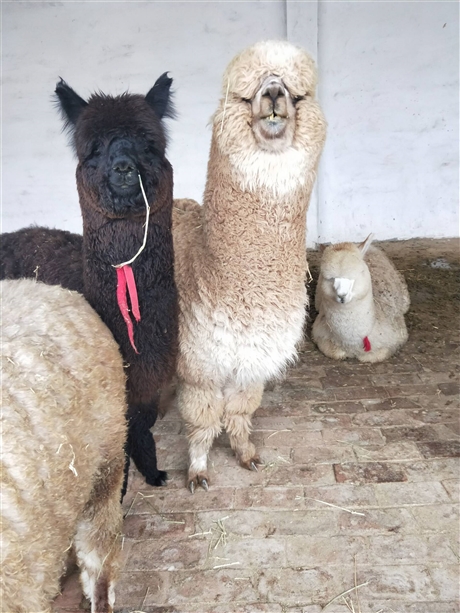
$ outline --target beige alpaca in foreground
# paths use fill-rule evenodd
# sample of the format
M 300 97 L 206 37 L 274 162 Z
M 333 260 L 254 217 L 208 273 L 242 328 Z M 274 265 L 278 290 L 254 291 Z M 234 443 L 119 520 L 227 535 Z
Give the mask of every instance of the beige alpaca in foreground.
M 382 250 L 371 246 L 372 234 L 364 242 L 357 246 L 352 243 L 341 243 L 327 247 L 322 256 L 315 303 L 318 314 L 312 329 L 312 338 L 325 355 L 334 359 L 355 358 L 363 362 L 378 362 L 386 359 L 394 353 L 407 341 L 408 335 L 404 317 L 410 306 L 410 299 L 405 281 Z
M 0 282 L 2 298 L 2 344 L 1 481 L 2 499 L 0 609 L 1 613 L 51 613 L 51 600 L 59 593 L 59 580 L 64 571 L 68 551 L 73 543 L 80 568 L 83 591 L 92 604 L 91 613 L 108 613 L 112 611 L 122 525 L 121 497 L 126 429 L 125 375 L 118 347 L 109 331 L 83 297 L 77 293 L 25 279 Z
M 313 61 L 304 51 L 286 42 L 268 41 L 258 43 L 238 55 L 228 66 L 223 79 L 223 96 L 213 119 L 213 130 L 203 207 L 190 200 L 176 201 L 173 219 L 176 281 L 179 293 L 180 315 L 179 323 L 180 351 L 178 361 L 178 404 L 188 429 L 189 459 L 188 485 L 192 493 L 198 484 L 208 490 L 207 457 L 213 441 L 224 426 L 241 465 L 255 471 L 261 461 L 249 439 L 252 415 L 260 403 L 265 382 L 281 373 L 296 358 L 296 345 L 302 338 L 307 298 L 305 285 L 306 269 L 306 214 L 319 157 L 324 143 L 326 124 L 315 97 L 316 73 Z

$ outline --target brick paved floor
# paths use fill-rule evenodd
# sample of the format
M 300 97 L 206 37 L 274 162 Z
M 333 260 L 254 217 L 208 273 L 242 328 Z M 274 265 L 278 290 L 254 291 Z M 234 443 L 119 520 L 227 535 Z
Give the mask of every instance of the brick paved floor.
M 454 283 L 460 269 L 458 241 L 416 241 L 383 244 L 408 280 L 413 305 L 408 318 L 411 339 L 400 353 L 385 363 L 365 366 L 354 361 L 335 362 L 323 356 L 307 339 L 298 362 L 264 399 L 253 420 L 254 438 L 266 467 L 256 474 L 238 467 L 224 434 L 210 452 L 210 492 L 199 490 L 193 496 L 184 488 L 188 446 L 179 414 L 172 410 L 154 429 L 160 465 L 171 475 L 166 488 L 150 489 L 133 469 L 125 507 L 123 569 L 117 590 L 117 612 L 174 613 L 351 613 L 458 613 L 459 454 L 459 287 Z M 78 579 L 72 574 L 55 606 L 59 613 L 80 611 Z M 317 254 L 312 253 L 309 260 L 314 277 L 317 273 Z M 345 591 L 345 596 L 325 605 Z

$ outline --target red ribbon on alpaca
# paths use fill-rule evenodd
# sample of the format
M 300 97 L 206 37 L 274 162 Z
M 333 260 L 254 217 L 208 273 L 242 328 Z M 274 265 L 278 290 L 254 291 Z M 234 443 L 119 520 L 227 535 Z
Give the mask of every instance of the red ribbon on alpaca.
M 119 308 L 127 327 L 130 342 L 135 352 L 139 354 L 134 342 L 134 335 L 133 324 L 130 317 L 127 299 L 127 290 L 128 292 L 131 305 L 131 310 L 136 321 L 139 322 L 141 318 L 140 314 L 137 291 L 133 272 L 131 266 L 126 265 L 117 268 L 117 300 Z
M 364 351 L 367 352 L 371 351 L 371 344 L 367 336 L 365 336 L 363 341 Z

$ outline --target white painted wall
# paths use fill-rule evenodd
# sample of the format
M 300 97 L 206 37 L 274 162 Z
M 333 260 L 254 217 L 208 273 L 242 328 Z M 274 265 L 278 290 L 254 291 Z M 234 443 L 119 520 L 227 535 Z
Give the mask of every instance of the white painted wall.
M 458 235 L 459 225 L 458 207 L 459 99 L 458 86 L 459 58 L 458 3 L 439 2 L 320 2 L 318 19 L 320 96 L 329 127 L 318 183 L 320 214 L 318 234 L 320 242 L 364 239 L 371 230 L 378 239 L 421 237 L 446 237 Z
M 243 48 L 262 38 L 286 38 L 305 47 L 318 59 L 321 86 L 319 94 L 329 125 L 327 142 L 308 219 L 309 241 L 360 240 L 369 231 L 374 231 L 378 239 L 457 235 L 458 229 L 458 3 L 452 2 L 287 2 L 280 0 L 233 2 L 2 2 L 2 130 L 2 230 L 6 232 L 34 223 L 80 232 L 81 220 L 74 180 L 75 160 L 61 130 L 60 118 L 53 105 L 52 92 L 60 75 L 84 98 L 97 89 L 114 94 L 127 90 L 145 94 L 160 74 L 167 70 L 174 79 L 175 99 L 180 117 L 170 125 L 169 157 L 175 170 L 175 196 L 202 199 L 210 138 L 209 119 L 220 95 L 221 75 L 229 60 Z

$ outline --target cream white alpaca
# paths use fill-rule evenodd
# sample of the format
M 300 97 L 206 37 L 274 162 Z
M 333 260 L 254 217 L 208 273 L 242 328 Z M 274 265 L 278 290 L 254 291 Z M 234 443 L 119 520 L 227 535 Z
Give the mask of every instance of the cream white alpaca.
M 51 600 L 58 594 L 60 577 L 65 569 L 66 553 L 73 543 L 81 571 L 81 581 L 85 595 L 91 602 L 93 613 L 110 613 L 114 603 L 114 584 L 117 574 L 122 516 L 120 500 L 123 475 L 126 428 L 125 377 L 121 356 L 111 333 L 81 295 L 56 286 L 49 286 L 26 279 L 0 282 L 2 301 L 2 344 L 1 481 L 2 499 L 0 609 L 2 613 L 51 613 Z
M 334 359 L 355 358 L 363 362 L 378 362 L 386 359 L 399 349 L 407 340 L 408 335 L 404 317 L 410 306 L 410 299 L 405 281 L 382 250 L 371 246 L 372 234 L 364 242 L 357 246 L 352 243 L 342 243 L 327 247 L 322 255 L 320 273 L 316 293 L 316 308 L 319 313 L 313 325 L 312 338 L 325 355 Z
M 312 59 L 301 49 L 281 40 L 257 43 L 234 58 L 224 74 L 221 102 L 213 118 L 213 131 L 203 206 L 189 200 L 176 201 L 173 219 L 176 282 L 178 287 L 180 310 L 179 326 L 180 348 L 178 363 L 178 404 L 188 430 L 190 460 L 188 482 L 191 492 L 199 485 L 208 490 L 207 457 L 213 441 L 223 427 L 227 430 L 231 445 L 243 467 L 256 470 L 260 460 L 250 439 L 251 416 L 260 404 L 264 382 L 280 374 L 296 356 L 296 345 L 302 338 L 307 298 L 305 286 L 306 268 L 306 214 L 319 157 L 324 143 L 326 126 L 321 110 L 315 99 L 316 73 Z

